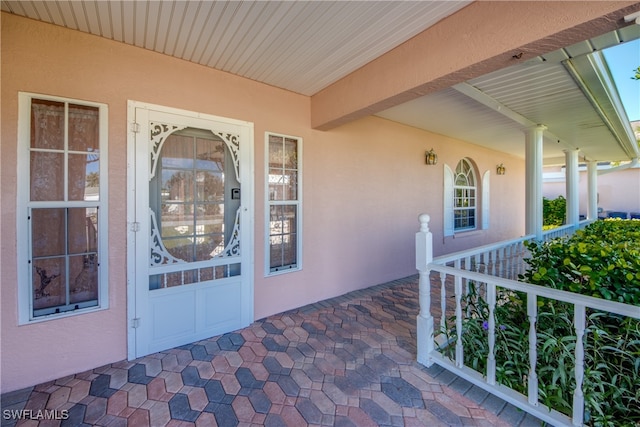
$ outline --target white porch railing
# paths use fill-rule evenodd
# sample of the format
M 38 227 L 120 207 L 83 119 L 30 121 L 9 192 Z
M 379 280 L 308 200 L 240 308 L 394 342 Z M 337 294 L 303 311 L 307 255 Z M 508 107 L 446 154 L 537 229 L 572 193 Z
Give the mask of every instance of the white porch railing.
M 529 255 L 524 243 L 529 240 L 535 239 L 535 235 L 530 235 L 519 238 L 500 242 L 479 247 L 438 257 L 433 260 L 435 264 L 451 266 L 455 268 L 485 273 L 491 275 L 509 279 L 517 279 L 519 274 L 524 273 L 524 258 Z
M 556 238 L 565 237 L 569 236 L 573 234 L 576 228 L 573 224 L 568 224 L 551 229 L 542 231 L 542 238 L 544 242 L 552 240 Z
M 597 221 L 597 219 L 587 219 L 579 221 L 579 225 L 578 227 L 579 229 L 583 229 L 589 225 Z
M 596 221 L 596 219 L 586 219 L 588 220 L 583 220 L 578 223 L 577 227 L 572 224 L 564 225 L 551 229 L 542 231 L 542 238 L 544 242 L 549 241 L 556 238 L 563 237 L 569 237 L 574 233 L 576 229 L 583 229 L 590 224 Z
M 522 259 L 526 251 L 522 243 L 534 236 L 529 236 L 500 244 L 490 245 L 433 259 L 432 236 L 429 230 L 429 215 L 423 213 L 420 217 L 420 230 L 416 235 L 416 267 L 419 272 L 419 294 L 420 312 L 417 318 L 417 361 L 427 367 L 435 363 L 544 421 L 557 426 L 582 426 L 584 417 L 584 397 L 582 391 L 582 384 L 584 376 L 584 355 L 583 338 L 585 331 L 587 308 L 640 319 L 640 311 L 638 307 L 516 281 L 513 272 L 520 272 L 524 264 Z M 576 340 L 575 353 L 575 379 L 577 385 L 573 393 L 573 413 L 571 418 L 540 403 L 538 395 L 537 364 L 537 299 L 543 297 L 574 305 L 574 324 Z M 497 303 L 496 288 L 526 293 L 527 299 L 527 315 L 529 319 L 529 367 L 527 396 L 496 382 L 496 362 L 495 358 L 496 328 L 494 312 Z M 471 282 L 486 290 L 486 299 L 489 309 L 489 315 L 487 328 L 489 352 L 486 356 L 487 372 L 486 376 L 464 365 L 464 349 L 462 343 L 463 308 L 462 299 L 467 290 L 465 285 Z M 447 315 L 455 315 L 455 342 L 448 342 L 445 337 Z M 447 314 L 447 288 L 446 284 L 453 285 L 453 294 L 456 307 Z M 455 356 L 452 360 L 437 351 L 448 346 L 455 346 Z M 434 314 L 440 315 L 439 327 L 435 326 Z M 441 300 L 432 305 L 432 294 Z

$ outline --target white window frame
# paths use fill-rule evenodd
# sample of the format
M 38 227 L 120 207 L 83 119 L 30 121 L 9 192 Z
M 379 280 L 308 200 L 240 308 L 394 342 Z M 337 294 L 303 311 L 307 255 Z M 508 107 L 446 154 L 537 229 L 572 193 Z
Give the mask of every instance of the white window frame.
M 466 228 L 455 228 L 455 189 L 460 187 L 455 185 L 456 177 L 456 171 L 446 164 L 444 164 L 444 177 L 443 181 L 444 193 L 443 197 L 444 205 L 443 207 L 444 217 L 443 223 L 444 227 L 444 236 L 453 236 L 458 233 L 463 233 L 488 229 L 490 224 L 490 172 L 486 170 L 482 177 L 482 182 L 480 183 L 479 178 L 480 174 L 476 168 L 474 163 L 470 158 L 466 157 L 456 163 L 456 170 L 461 161 L 465 161 L 470 166 L 475 184 L 475 226 Z
M 303 139 L 300 137 L 266 131 L 265 136 L 265 208 L 265 258 L 264 273 L 265 277 L 283 274 L 302 270 L 302 244 L 303 240 L 302 231 L 302 192 L 303 168 L 302 161 Z M 298 173 L 296 190 L 297 196 L 297 200 L 277 201 L 271 201 L 269 193 L 269 142 L 270 136 L 297 140 L 297 169 Z M 270 254 L 271 256 L 270 238 L 270 208 L 275 205 L 284 205 L 295 206 L 297 211 L 296 220 L 296 263 L 294 266 L 271 270 Z
M 18 292 L 18 321 L 20 325 L 68 317 L 107 309 L 109 304 L 108 291 L 108 183 L 107 175 L 108 167 L 108 106 L 105 104 L 61 97 L 23 92 L 19 92 L 18 97 L 17 165 L 17 264 Z M 98 229 L 98 305 L 57 313 L 33 316 L 33 293 L 31 260 L 31 235 L 29 213 L 32 208 L 73 208 L 76 207 L 97 207 L 99 212 L 97 225 Z M 31 99 L 45 100 L 95 107 L 99 110 L 99 153 L 100 157 L 99 172 L 100 176 L 99 197 L 98 202 L 70 201 L 44 201 L 30 202 L 31 175 L 30 168 Z
M 483 230 L 489 229 L 490 223 L 490 171 L 486 170 L 482 177 L 482 190 L 481 192 L 482 196 L 480 201 L 481 205 L 480 209 L 482 213 L 481 215 L 482 225 Z
M 456 164 L 456 168 L 454 171 L 453 188 L 454 196 L 453 210 L 454 216 L 454 232 L 461 232 L 470 231 L 478 229 L 479 209 L 478 181 L 474 165 L 467 158 L 463 158 Z M 460 211 L 473 212 L 473 226 L 461 227 L 456 227 L 455 222 L 455 211 Z M 467 207 L 456 207 L 456 194 L 458 189 L 466 193 L 470 191 L 473 191 L 473 196 L 468 195 L 461 197 L 461 199 L 471 201 L 473 202 L 473 206 Z M 456 182 L 459 175 L 463 175 L 468 182 L 470 177 L 473 181 L 473 185 L 460 185 Z M 465 164 L 468 166 L 469 173 L 465 174 L 458 172 L 458 166 Z

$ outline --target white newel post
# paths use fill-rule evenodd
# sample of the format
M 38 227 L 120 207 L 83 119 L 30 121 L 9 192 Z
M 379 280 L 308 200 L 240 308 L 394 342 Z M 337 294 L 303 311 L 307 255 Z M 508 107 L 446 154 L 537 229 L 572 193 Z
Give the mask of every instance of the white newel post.
M 417 319 L 417 361 L 422 364 L 428 367 L 434 364 L 430 357 L 434 349 L 434 320 L 431 314 L 430 308 L 431 304 L 431 289 L 429 264 L 433 261 L 433 252 L 432 235 L 429 229 L 430 216 L 426 214 L 419 215 L 420 229 L 416 234 L 416 268 L 419 272 L 419 301 L 420 309 Z

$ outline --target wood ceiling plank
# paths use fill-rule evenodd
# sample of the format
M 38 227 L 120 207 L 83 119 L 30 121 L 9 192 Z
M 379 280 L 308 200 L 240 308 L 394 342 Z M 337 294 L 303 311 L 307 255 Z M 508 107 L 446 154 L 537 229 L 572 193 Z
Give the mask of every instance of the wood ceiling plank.
M 193 33 L 201 31 L 203 22 L 206 18 L 206 10 L 203 14 L 201 10 L 203 2 L 191 1 L 193 2 L 187 2 L 182 19 L 179 24 L 180 28 L 176 38 L 176 44 L 173 53 L 174 56 L 184 59 L 188 58 L 189 56 L 186 52 L 187 50 L 191 51 L 192 49 L 188 47 Z M 198 19 L 200 13 L 204 16 Z
M 124 42 L 124 32 L 122 14 L 123 14 L 122 1 L 112 1 L 108 3 L 109 5 L 110 16 L 111 24 L 112 38 L 117 41 Z

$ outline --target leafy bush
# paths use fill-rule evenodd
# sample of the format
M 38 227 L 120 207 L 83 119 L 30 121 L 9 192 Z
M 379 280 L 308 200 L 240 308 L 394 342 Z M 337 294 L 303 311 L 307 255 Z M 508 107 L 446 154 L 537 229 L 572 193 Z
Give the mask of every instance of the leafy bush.
M 640 306 L 640 253 L 637 243 L 640 239 L 640 221 L 608 220 L 597 222 L 567 240 L 558 239 L 549 243 L 529 243 L 528 247 L 531 253 L 528 270 L 521 278 L 527 282 Z M 588 310 L 584 342 L 585 355 L 583 389 L 585 400 L 585 424 L 595 426 L 636 426 L 640 424 L 640 321 L 594 310 Z M 539 400 L 547 406 L 570 416 L 575 385 L 575 351 L 576 339 L 573 321 L 574 305 L 538 297 L 537 330 L 537 365 Z M 496 381 L 526 395 L 528 387 L 529 361 L 527 294 L 497 288 L 497 304 L 494 309 L 495 336 Z M 470 282 L 462 304 L 464 313 L 462 337 L 466 365 L 485 375 L 487 371 L 489 307 L 485 299 L 487 285 Z M 448 342 L 455 343 L 455 316 L 448 320 L 454 322 L 447 330 Z M 451 359 L 455 352 L 454 344 L 442 350 Z
M 555 199 L 551 199 L 543 198 L 543 226 L 560 226 L 565 223 L 566 213 L 566 200 L 563 196 L 559 196 Z
M 532 256 L 527 261 L 530 268 L 523 277 L 526 282 L 629 304 L 640 305 L 640 227 L 640 221 L 632 220 L 607 220 L 594 222 L 584 230 L 577 231 L 570 239 L 556 239 L 547 243 L 528 242 L 527 246 Z

